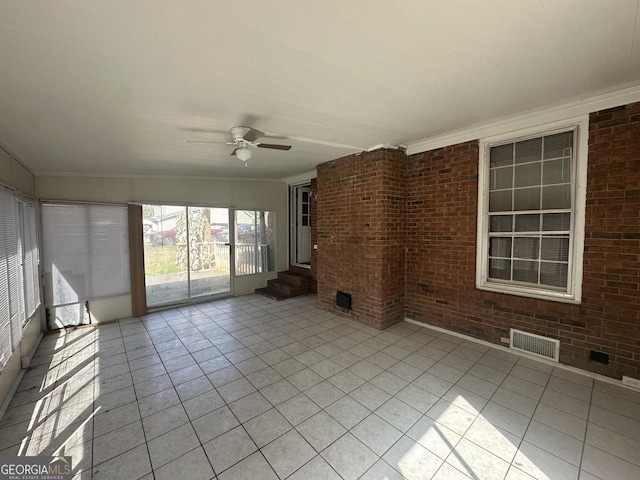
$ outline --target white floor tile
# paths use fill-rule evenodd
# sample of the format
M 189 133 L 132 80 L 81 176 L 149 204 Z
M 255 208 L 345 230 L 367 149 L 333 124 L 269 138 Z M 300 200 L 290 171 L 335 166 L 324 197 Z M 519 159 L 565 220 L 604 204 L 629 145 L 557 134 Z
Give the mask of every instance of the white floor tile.
M 319 412 L 320 408 L 304 394 L 300 394 L 276 406 L 276 407 L 280 412 L 291 424 L 295 426 Z
M 133 448 L 118 456 L 102 463 L 93 468 L 92 473 L 92 478 L 96 480 L 129 480 L 133 478 L 140 478 L 146 474 L 151 472 L 151 465 L 146 445 L 142 445 Z
M 472 478 L 479 480 L 491 480 L 504 478 L 509 468 L 510 464 L 483 448 L 470 441 L 465 438 L 461 440 L 452 452 L 447 459 L 447 463 Z
M 0 455 L 62 453 L 74 456 L 76 480 L 87 478 L 197 478 L 231 480 L 240 478 L 287 479 L 428 479 L 435 480 L 496 478 L 510 480 L 574 479 L 599 480 L 640 478 L 640 393 L 572 371 L 409 323 L 401 323 L 383 332 L 317 308 L 314 295 L 277 302 L 251 295 L 159 312 L 98 327 L 46 336 L 0 425 Z
M 329 464 L 320 456 L 316 456 L 293 474 L 287 480 L 341 480 L 341 478 Z M 245 477 L 248 478 L 259 478 L 257 477 Z
M 460 408 L 445 401 L 441 400 L 428 411 L 426 415 L 430 418 L 443 425 L 458 434 L 463 435 L 474 421 L 477 415 L 472 414 L 467 411 Z
M 530 424 L 524 437 L 524 441 L 528 442 L 574 465 L 579 467 L 582 453 L 583 442 L 546 425 L 533 420 Z
M 322 456 L 328 464 L 332 466 L 345 480 L 354 480 L 358 478 L 377 461 L 378 456 L 351 434 L 347 433 L 325 450 L 322 452 Z
M 253 441 L 246 432 L 243 427 L 239 426 L 217 437 L 204 445 L 204 449 L 213 467 L 214 471 L 217 475 L 239 462 L 243 460 L 257 450 L 257 448 Z
M 442 459 L 419 444 L 416 443 L 408 437 L 404 436 L 389 449 L 382 458 L 387 463 L 397 471 L 405 478 L 409 480 L 429 480 L 436 473 L 442 464 Z
M 431 418 L 424 416 L 407 432 L 407 436 L 439 457 L 444 460 L 451 452 L 463 437 L 443 425 L 438 423 Z
M 202 447 L 199 447 L 179 457 L 167 464 L 159 468 L 154 470 L 155 480 L 173 480 L 179 478 L 194 480 L 208 480 L 214 477 L 214 472 Z
M 191 421 L 193 426 L 202 445 L 217 437 L 238 426 L 239 422 L 228 407 L 225 406 Z
M 325 411 L 347 429 L 350 429 L 369 415 L 371 411 L 349 396 L 345 396 L 326 408 Z
M 578 468 L 554 455 L 543 450 L 527 442 L 522 442 L 513 462 L 513 466 L 526 473 L 536 479 L 561 480 L 577 480 L 579 472 Z
M 147 442 L 150 457 L 152 465 L 155 470 L 164 465 L 165 465 L 188 452 L 200 446 L 200 443 L 191 424 L 185 424 Z
M 290 423 L 275 409 L 273 408 L 242 424 L 259 448 L 261 448 L 293 428 Z
M 266 411 L 271 409 L 272 407 L 271 403 L 263 396 L 259 392 L 255 392 L 229 404 L 228 405 L 240 422 L 243 423 Z
M 189 419 L 182 405 L 178 404 L 155 414 L 143 418 L 142 421 L 146 439 L 148 441 L 172 430 L 189 422 Z
M 328 381 L 326 379 L 305 391 L 305 394 L 321 408 L 325 408 L 344 396 L 345 393 Z
M 316 453 L 313 449 L 297 431 L 291 430 L 267 445 L 261 451 L 271 466 L 280 478 L 285 478 L 290 475 L 314 457 Z
M 256 452 L 246 458 L 217 476 L 218 480 L 262 479 L 267 480 L 278 480 L 278 477 L 260 452 Z
M 585 445 L 582 464 L 582 469 L 604 480 L 612 479 L 621 480 L 637 480 L 640 476 L 640 467 L 589 445 Z

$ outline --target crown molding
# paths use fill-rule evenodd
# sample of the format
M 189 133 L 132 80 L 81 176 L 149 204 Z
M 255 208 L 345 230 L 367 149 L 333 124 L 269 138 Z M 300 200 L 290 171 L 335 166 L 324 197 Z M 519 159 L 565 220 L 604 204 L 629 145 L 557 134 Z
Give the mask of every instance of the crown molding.
M 640 101 L 640 84 L 588 97 L 578 97 L 569 101 L 540 109 L 532 110 L 502 119 L 498 121 L 470 127 L 452 132 L 427 138 L 408 144 L 407 151 L 408 155 L 419 153 L 482 138 L 520 130 L 584 115 L 601 110 Z

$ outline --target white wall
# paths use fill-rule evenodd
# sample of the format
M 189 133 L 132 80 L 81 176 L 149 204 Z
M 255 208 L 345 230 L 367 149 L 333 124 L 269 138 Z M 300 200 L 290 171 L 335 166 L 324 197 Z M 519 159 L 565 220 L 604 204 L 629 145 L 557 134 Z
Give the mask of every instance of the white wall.
M 3 413 L 3 409 L 21 375 L 22 370 L 21 361 L 22 356 L 30 357 L 37 347 L 40 340 L 43 327 L 42 308 L 36 312 L 32 318 L 25 326 L 22 340 L 0 374 L 0 418 Z M 0 148 L 0 182 L 13 188 L 24 194 L 31 196 L 35 195 L 34 176 L 26 168 Z
M 171 178 L 121 177 L 38 176 L 35 180 L 38 199 L 122 203 L 147 203 L 223 207 L 243 209 L 269 210 L 276 212 L 276 237 L 277 241 L 276 262 L 276 271 L 288 269 L 288 187 L 286 181 L 267 181 L 255 180 Z M 93 318 L 97 321 L 105 321 L 125 317 L 131 315 L 130 296 L 90 302 Z M 233 295 L 246 294 L 266 285 L 267 280 L 276 276 L 275 272 L 241 277 L 233 279 Z

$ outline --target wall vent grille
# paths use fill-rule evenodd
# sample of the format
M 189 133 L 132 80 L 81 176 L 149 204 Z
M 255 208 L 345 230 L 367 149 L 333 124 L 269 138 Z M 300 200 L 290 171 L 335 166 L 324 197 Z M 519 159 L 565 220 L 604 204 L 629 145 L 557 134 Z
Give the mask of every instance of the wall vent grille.
M 560 341 L 542 336 L 518 330 L 510 329 L 510 348 L 544 358 L 559 362 L 559 357 Z

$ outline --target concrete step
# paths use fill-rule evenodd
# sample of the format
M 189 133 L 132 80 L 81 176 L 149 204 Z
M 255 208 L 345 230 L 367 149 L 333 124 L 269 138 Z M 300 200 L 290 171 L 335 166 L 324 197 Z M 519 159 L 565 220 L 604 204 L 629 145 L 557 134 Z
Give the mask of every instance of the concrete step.
M 310 293 L 310 287 L 307 285 L 301 285 L 287 282 L 279 278 L 278 279 L 274 279 L 267 281 L 267 286 L 273 289 L 281 291 L 285 294 L 293 296 L 297 295 L 301 295 L 305 294 Z
M 311 279 L 310 275 L 305 275 L 297 272 L 289 271 L 278 272 L 278 278 L 274 279 L 268 280 L 267 287 L 254 290 L 256 293 L 277 300 L 281 300 L 311 293 Z
M 296 295 L 288 295 L 279 290 L 274 289 L 270 287 L 263 287 L 265 288 L 256 289 L 254 293 L 262 295 L 277 301 L 283 300 L 289 298 L 291 298 Z
M 278 272 L 278 278 L 288 283 L 292 284 L 310 286 L 311 280 L 310 275 L 306 275 L 289 270 L 282 272 Z

